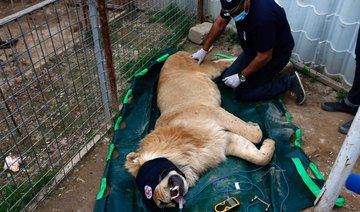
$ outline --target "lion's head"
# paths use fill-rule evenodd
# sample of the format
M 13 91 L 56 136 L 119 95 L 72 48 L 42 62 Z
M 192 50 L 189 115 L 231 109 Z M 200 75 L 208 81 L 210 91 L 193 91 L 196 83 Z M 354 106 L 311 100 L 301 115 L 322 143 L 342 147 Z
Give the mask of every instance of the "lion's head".
M 184 197 L 187 192 L 189 187 L 184 174 L 175 166 L 172 162 L 165 158 L 158 158 L 151 160 L 147 161 L 142 164 L 140 160 L 136 157 L 134 158 L 133 156 L 139 156 L 135 153 L 129 153 L 125 165 L 126 167 L 135 178 L 136 176 L 136 182 L 139 190 L 143 198 L 146 205 L 151 211 L 155 211 L 159 208 L 170 207 L 174 207 L 181 202 L 181 204 L 185 204 L 185 200 Z

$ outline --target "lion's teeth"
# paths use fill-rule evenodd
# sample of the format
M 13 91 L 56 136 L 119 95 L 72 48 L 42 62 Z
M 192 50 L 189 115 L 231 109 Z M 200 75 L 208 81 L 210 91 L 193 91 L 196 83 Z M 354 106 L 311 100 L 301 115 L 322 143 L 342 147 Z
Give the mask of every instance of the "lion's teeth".
M 175 199 L 179 197 L 179 193 L 175 196 L 171 197 L 171 200 Z
M 175 186 L 175 187 L 170 188 L 171 191 L 176 190 L 180 189 L 179 188 L 179 186 Z

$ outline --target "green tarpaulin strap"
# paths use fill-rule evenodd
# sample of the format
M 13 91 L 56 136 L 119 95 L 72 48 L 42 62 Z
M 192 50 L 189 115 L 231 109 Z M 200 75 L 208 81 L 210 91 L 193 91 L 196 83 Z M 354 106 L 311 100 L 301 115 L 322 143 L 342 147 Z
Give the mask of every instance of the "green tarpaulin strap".
M 113 152 L 115 148 L 115 145 L 114 144 L 110 144 L 109 150 L 107 155 L 106 159 L 108 162 L 111 158 Z
M 299 158 L 291 158 L 299 174 L 304 182 L 313 194 L 316 196 L 320 193 L 320 189 L 313 181 L 307 173 L 302 163 Z
M 309 166 L 311 170 L 314 174 L 317 179 L 325 180 L 325 179 L 324 175 L 320 172 L 316 165 L 312 162 L 309 164 Z
M 105 192 L 107 184 L 107 180 L 106 178 L 102 178 L 101 184 L 99 192 L 97 196 L 97 200 L 101 199 L 103 196 Z M 110 144 L 109 150 L 107 155 L 106 160 L 108 161 L 110 160 L 112 155 L 115 148 L 115 145 L 114 144 Z
M 316 197 L 318 196 L 321 190 L 318 186 L 311 178 L 307 173 L 302 163 L 299 158 L 291 158 L 297 170 L 303 181 L 314 195 Z M 341 197 L 338 197 L 336 201 L 336 206 L 343 206 L 345 199 Z
M 296 133 L 296 137 L 294 142 L 295 146 L 301 147 L 301 130 L 299 129 L 297 129 L 295 133 Z
M 102 198 L 105 192 L 107 184 L 107 180 L 106 178 L 102 178 L 100 190 L 98 194 L 96 199 L 98 200 Z
M 126 94 L 123 100 L 123 104 L 127 104 L 128 102 L 129 97 L 132 92 L 132 89 L 129 89 Z M 120 124 L 122 120 L 122 116 L 119 116 L 117 120 L 116 121 L 115 126 L 114 124 L 114 129 L 115 131 L 119 129 Z
M 136 74 L 135 73 L 135 77 L 139 77 L 144 75 L 148 72 L 148 68 L 146 68 L 144 69 Z
M 235 56 L 231 56 L 219 53 L 216 53 L 215 56 L 217 56 L 229 59 L 233 59 L 234 57 Z
M 282 106 L 283 112 L 284 110 L 285 119 L 287 122 L 291 122 L 291 116 L 289 112 L 287 111 L 281 98 L 279 96 L 278 101 Z
M 126 94 L 123 100 L 123 104 L 127 104 L 128 102 L 129 96 L 131 95 L 132 91 L 132 89 L 129 89 Z M 122 120 L 122 116 L 119 116 L 117 120 L 116 121 L 115 126 L 114 124 L 114 129 L 115 131 L 119 129 L 120 124 Z
M 119 116 L 115 124 L 114 129 L 115 131 L 119 129 L 120 124 L 122 120 L 122 116 Z
M 124 98 L 123 103 L 126 104 L 128 103 L 129 96 L 131 95 L 132 91 L 132 89 L 129 89 L 127 92 L 127 93 Z
M 163 62 L 171 55 L 168 53 L 162 56 L 155 60 L 158 62 Z
M 281 98 L 279 96 L 278 101 L 282 104 L 280 105 L 284 105 L 284 104 Z
M 291 122 L 291 116 L 289 112 L 287 110 L 285 113 L 285 117 L 287 122 Z

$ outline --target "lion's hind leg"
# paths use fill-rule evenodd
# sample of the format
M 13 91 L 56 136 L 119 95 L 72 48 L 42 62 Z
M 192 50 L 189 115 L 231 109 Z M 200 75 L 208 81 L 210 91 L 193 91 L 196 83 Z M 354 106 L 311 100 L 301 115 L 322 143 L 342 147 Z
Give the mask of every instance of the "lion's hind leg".
M 244 121 L 222 108 L 219 107 L 214 110 L 213 109 L 212 117 L 218 124 L 227 130 L 231 132 L 239 135 L 242 136 L 248 140 L 255 144 L 259 144 L 261 142 L 262 136 L 262 132 L 258 124 L 246 122 Z
M 275 141 L 271 139 L 265 139 L 260 148 L 259 150 L 252 142 L 251 142 L 243 137 L 233 133 L 229 132 L 228 133 L 228 142 L 226 150 L 226 155 L 229 155 L 241 158 L 257 165 L 261 165 L 262 166 L 268 164 L 272 158 L 273 155 L 275 150 Z

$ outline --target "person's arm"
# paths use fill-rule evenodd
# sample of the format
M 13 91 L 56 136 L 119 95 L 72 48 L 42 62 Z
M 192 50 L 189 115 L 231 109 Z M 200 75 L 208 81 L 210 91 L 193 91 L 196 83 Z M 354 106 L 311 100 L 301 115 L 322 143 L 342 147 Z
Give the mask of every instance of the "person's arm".
M 198 64 L 201 64 L 205 58 L 210 48 L 214 42 L 224 30 L 229 22 L 231 20 L 221 17 L 221 15 L 217 17 L 217 18 L 213 24 L 209 32 L 207 37 L 204 42 L 203 47 L 193 54 L 192 57 L 194 60 L 198 60 Z
M 234 88 L 238 87 L 242 82 L 240 79 L 240 74 L 244 76 L 246 78 L 252 74 L 266 65 L 272 58 L 272 49 L 269 50 L 265 52 L 257 52 L 257 55 L 250 63 L 245 69 L 241 70 L 237 73 L 224 78 L 223 81 L 227 86 Z
M 257 52 L 257 54 L 256 56 L 245 69 L 241 70 L 239 70 L 243 76 L 247 77 L 254 73 L 258 70 L 265 66 L 272 58 L 272 49 L 269 50 L 265 52 Z
M 230 21 L 232 19 L 227 19 L 223 18 L 220 16 L 218 16 L 212 26 L 205 41 L 203 45 L 203 50 L 207 51 L 209 50 L 211 46 L 219 36 L 225 29 L 227 25 Z

